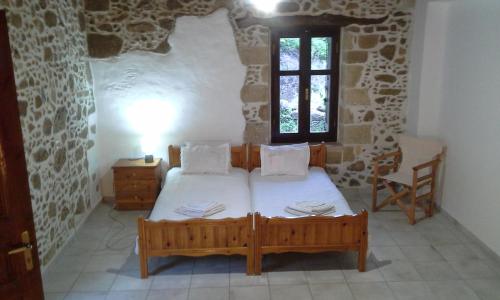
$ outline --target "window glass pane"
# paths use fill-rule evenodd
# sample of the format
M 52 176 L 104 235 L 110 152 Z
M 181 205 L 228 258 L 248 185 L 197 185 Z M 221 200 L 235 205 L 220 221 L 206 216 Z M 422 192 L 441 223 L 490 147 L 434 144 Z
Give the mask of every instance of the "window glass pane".
M 298 108 L 299 100 L 299 76 L 280 76 L 280 133 L 298 133 L 298 124 L 299 112 Z
M 315 133 L 328 132 L 329 126 L 329 99 L 330 95 L 329 91 L 330 85 L 330 75 L 312 75 L 311 78 L 310 101 L 310 132 Z
M 331 68 L 331 63 L 332 39 L 329 37 L 315 37 L 311 39 L 311 70 L 325 70 Z
M 300 38 L 280 38 L 280 70 L 285 71 L 295 70 L 299 70 L 300 50 Z

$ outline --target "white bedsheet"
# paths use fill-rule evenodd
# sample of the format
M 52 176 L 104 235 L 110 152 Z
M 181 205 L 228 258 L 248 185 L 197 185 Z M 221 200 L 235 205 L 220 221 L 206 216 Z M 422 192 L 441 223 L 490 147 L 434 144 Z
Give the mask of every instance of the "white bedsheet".
M 175 212 L 175 209 L 188 202 L 201 200 L 216 201 L 225 205 L 226 209 L 221 212 L 208 217 L 207 219 L 237 218 L 243 217 L 252 212 L 248 184 L 248 172 L 240 168 L 231 168 L 229 174 L 182 174 L 180 168 L 174 168 L 168 171 L 165 185 L 160 194 L 150 215 L 149 220 L 157 221 L 165 219 L 168 220 L 185 220 L 190 218 Z
M 333 216 L 352 215 L 353 213 L 345 199 L 341 193 L 331 181 L 323 168 L 315 167 L 311 167 L 307 176 L 261 176 L 260 168 L 254 169 L 250 174 L 250 190 L 255 212 L 260 212 L 262 216 L 271 217 L 281 216 L 284 217 L 298 217 L 284 211 L 286 206 L 297 201 L 327 201 L 335 203 L 335 212 L 328 214 Z

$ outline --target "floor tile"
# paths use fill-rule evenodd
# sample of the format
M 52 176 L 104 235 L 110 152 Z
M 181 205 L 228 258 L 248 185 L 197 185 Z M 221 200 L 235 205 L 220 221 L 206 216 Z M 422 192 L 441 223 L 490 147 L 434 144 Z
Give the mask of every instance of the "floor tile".
M 324 283 L 320 284 L 310 284 L 311 293 L 314 300 L 350 300 L 354 299 L 349 287 L 346 283 Z
M 133 271 L 126 271 L 128 272 L 123 272 L 118 275 L 111 288 L 112 291 L 140 290 L 147 290 L 150 288 L 153 281 L 153 277 L 151 276 L 145 279 L 141 279 L 139 272 Z
M 119 254 L 120 255 L 114 254 L 109 254 L 107 255 L 98 255 L 92 256 L 83 271 L 86 272 L 114 272 L 118 273 L 121 269 L 127 260 L 128 256 Z
M 270 298 L 269 288 L 266 286 L 254 286 L 250 287 L 246 286 L 247 287 L 238 286 L 240 287 L 231 287 L 229 293 L 229 300 L 253 300 L 257 299 L 262 300 L 269 300 Z
M 373 230 L 369 231 L 369 238 L 368 245 L 373 246 L 396 246 L 396 242 L 395 241 L 385 229 L 381 230 Z
M 305 271 L 305 273 L 307 280 L 310 284 L 317 283 L 341 283 L 345 282 L 345 279 L 342 270 L 320 270 L 316 271 Z
M 256 276 L 249 276 L 245 274 L 247 273 L 230 273 L 230 286 L 255 286 L 268 285 L 268 277 L 267 273 L 263 273 L 263 274 Z
M 208 287 L 228 287 L 229 285 L 229 274 L 227 273 L 217 273 L 215 274 L 193 274 L 191 280 L 191 288 Z
M 425 282 L 421 281 L 405 281 L 401 282 L 387 282 L 397 300 L 416 300 L 433 299 L 433 295 L 432 292 Z
M 437 229 L 421 232 L 421 233 L 432 245 L 449 244 L 460 244 L 461 242 L 456 236 L 453 231 L 447 228 L 435 228 Z
M 411 263 L 403 261 L 395 261 L 387 265 L 380 267 L 380 272 L 381 270 L 383 276 L 386 281 L 407 281 L 422 280 L 419 274 L 415 268 Z
M 45 293 L 44 296 L 45 296 L 45 300 L 63 300 L 65 298 L 66 294 L 67 293 Z
M 107 296 L 107 292 L 71 292 L 63 299 L 68 300 L 105 300 Z
M 409 261 L 419 262 L 434 261 L 443 261 L 444 259 L 439 253 L 433 246 L 401 246 L 401 250 Z
M 271 298 L 273 300 L 308 300 L 312 299 L 311 293 L 309 287 L 306 285 L 276 285 L 270 286 Z
M 426 283 L 430 288 L 436 299 L 443 300 L 475 300 L 479 299 L 472 289 L 466 285 L 465 281 L 459 280 L 453 281 L 431 281 Z
M 90 259 L 90 255 L 68 256 L 64 255 L 60 255 L 49 267 L 50 272 L 81 272 L 85 267 Z
M 48 293 L 57 292 L 66 292 L 70 291 L 72 287 L 79 275 L 79 273 L 75 272 L 52 272 L 48 271 L 43 276 L 43 285 L 44 291 Z
M 212 287 L 208 288 L 191 288 L 189 291 L 189 295 L 188 299 L 191 300 L 228 300 L 229 298 L 229 288 L 225 287 L 226 288 L 220 287 Z M 167 298 L 162 298 L 165 299 Z
M 471 259 L 472 260 L 450 261 L 449 263 L 458 274 L 464 279 L 479 279 L 495 277 L 497 276 L 496 272 L 491 269 L 488 265 L 481 260 L 477 260 Z
M 395 240 L 396 244 L 400 246 L 425 246 L 430 245 L 430 243 L 420 232 L 416 231 L 411 232 L 397 231 L 393 231 L 389 233 L 391 237 Z
M 370 248 L 370 251 L 373 255 L 377 262 L 378 261 L 389 261 L 402 260 L 406 260 L 406 258 L 399 246 L 374 246 Z
M 350 283 L 349 285 L 352 293 L 357 300 L 386 300 L 395 299 L 390 288 L 389 288 L 385 282 L 369 282 L 365 283 Z
M 499 277 L 494 279 L 482 279 L 466 280 L 467 284 L 471 287 L 480 299 L 485 300 L 500 300 L 500 281 Z
M 188 299 L 189 289 L 184 289 L 179 288 L 179 289 L 156 290 L 151 290 L 147 296 L 147 300 L 167 300 L 165 299 L 172 300 L 186 300 Z
M 180 275 L 176 274 L 164 274 L 160 275 L 150 276 L 152 279 L 151 289 L 158 289 L 162 290 L 164 289 L 181 288 L 189 288 L 191 283 L 191 274 L 187 275 L 183 274 Z
M 106 300 L 145 300 L 149 292 L 148 290 L 139 290 L 137 291 L 112 291 L 108 293 Z
M 304 271 L 277 271 L 275 272 L 270 272 L 268 273 L 269 283 L 271 285 L 282 285 L 299 284 L 303 284 L 307 283 L 307 280 Z
M 90 272 L 86 273 L 81 273 L 74 285 L 71 292 L 102 292 L 109 291 L 115 280 L 117 275 L 112 273 L 98 272 Z
M 465 245 L 437 245 L 435 248 L 445 259 L 449 261 L 458 260 L 476 259 L 480 258 L 474 253 L 474 251 Z
M 360 272 L 356 269 L 341 270 L 344 274 L 346 281 L 351 283 L 358 282 L 377 282 L 384 281 L 382 274 L 377 268 L 373 268 L 364 272 Z
M 460 279 L 460 276 L 455 272 L 450 264 L 445 261 L 440 262 L 418 262 L 414 263 L 415 268 L 422 278 L 422 279 L 427 281 L 434 280 L 449 280 Z

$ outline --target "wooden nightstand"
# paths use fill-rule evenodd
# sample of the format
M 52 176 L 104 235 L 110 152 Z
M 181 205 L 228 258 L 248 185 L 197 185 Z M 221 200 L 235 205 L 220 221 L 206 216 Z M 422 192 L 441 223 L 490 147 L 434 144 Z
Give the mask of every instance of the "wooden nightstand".
M 161 187 L 161 170 L 160 166 L 161 158 L 157 158 L 151 163 L 146 163 L 143 158 L 135 160 L 121 159 L 113 166 L 115 197 L 115 209 L 123 210 L 144 209 L 152 209 L 159 194 Z

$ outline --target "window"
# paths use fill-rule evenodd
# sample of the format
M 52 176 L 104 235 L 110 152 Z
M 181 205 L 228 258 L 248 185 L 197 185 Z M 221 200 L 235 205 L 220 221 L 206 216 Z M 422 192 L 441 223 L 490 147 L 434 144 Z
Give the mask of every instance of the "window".
M 337 141 L 337 117 L 339 70 L 339 43 L 340 31 L 339 27 L 330 27 L 328 28 L 309 28 L 274 30 L 272 37 L 272 101 L 271 105 L 272 133 L 272 142 L 306 142 Z

